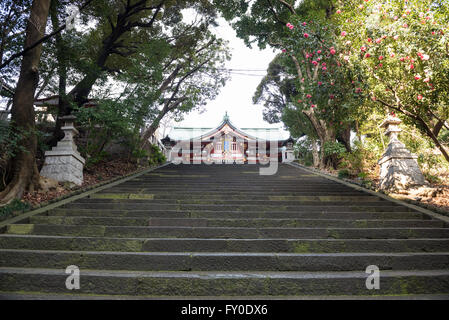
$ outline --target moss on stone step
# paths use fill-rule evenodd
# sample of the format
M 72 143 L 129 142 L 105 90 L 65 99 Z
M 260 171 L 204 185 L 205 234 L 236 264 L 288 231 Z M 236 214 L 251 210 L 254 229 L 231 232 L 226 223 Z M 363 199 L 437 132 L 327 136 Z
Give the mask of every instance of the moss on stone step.
M 7 230 L 6 233 L 11 234 L 25 235 L 30 234 L 33 232 L 34 228 L 34 224 L 13 224 L 7 226 Z

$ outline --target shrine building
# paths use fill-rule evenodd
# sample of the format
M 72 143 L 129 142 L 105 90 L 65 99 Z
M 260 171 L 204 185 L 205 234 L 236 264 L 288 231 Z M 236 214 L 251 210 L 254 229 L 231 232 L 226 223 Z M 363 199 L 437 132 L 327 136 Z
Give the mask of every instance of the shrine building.
M 293 146 L 294 141 L 291 137 L 283 140 L 280 128 L 238 128 L 232 124 L 226 112 L 222 122 L 215 129 L 211 128 L 196 128 L 174 127 L 168 135 L 161 140 L 165 148 L 166 157 L 168 161 L 188 163 L 199 163 L 203 162 L 212 163 L 267 163 L 270 161 L 286 162 L 294 160 Z

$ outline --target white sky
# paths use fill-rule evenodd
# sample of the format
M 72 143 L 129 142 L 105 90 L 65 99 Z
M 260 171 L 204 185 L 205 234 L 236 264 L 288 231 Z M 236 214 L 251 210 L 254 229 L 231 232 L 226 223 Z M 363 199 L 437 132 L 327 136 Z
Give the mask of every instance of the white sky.
M 252 102 L 252 97 L 260 81 L 266 73 L 264 71 L 252 72 L 242 72 L 237 73 L 247 73 L 261 75 L 259 76 L 249 76 L 232 74 L 230 79 L 215 100 L 209 102 L 205 107 L 206 111 L 202 113 L 195 111 L 185 115 L 183 121 L 173 123 L 174 126 L 189 127 L 216 127 L 221 122 L 226 111 L 227 111 L 232 123 L 238 127 L 277 127 L 284 131 L 285 138 L 288 138 L 289 133 L 283 129 L 282 123 L 271 125 L 263 120 L 263 105 L 254 105 Z M 220 26 L 212 30 L 218 36 L 229 41 L 229 45 L 232 51 L 232 59 L 226 63 L 226 67 L 232 69 L 266 70 L 269 64 L 276 54 L 270 49 L 260 50 L 255 46 L 251 49 L 245 46 L 243 40 L 237 38 L 235 32 L 224 19 L 219 19 Z

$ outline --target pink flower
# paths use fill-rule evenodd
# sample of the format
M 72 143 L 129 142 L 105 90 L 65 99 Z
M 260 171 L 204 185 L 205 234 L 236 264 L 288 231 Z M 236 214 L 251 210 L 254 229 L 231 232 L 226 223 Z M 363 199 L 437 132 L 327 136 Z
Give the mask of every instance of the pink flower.
M 331 48 L 330 49 L 330 53 L 333 55 L 335 55 L 336 51 L 333 47 Z
M 312 61 L 312 63 L 314 66 L 318 65 L 318 62 L 316 61 Z
M 309 34 L 305 33 L 304 32 L 304 37 L 307 38 L 309 37 Z
M 341 10 L 337 10 L 336 13 L 339 14 L 341 13 Z
M 366 52 L 367 49 L 366 46 L 362 46 L 361 49 L 361 51 Z
M 373 39 L 369 38 L 368 37 L 367 42 L 371 42 L 370 43 L 373 41 L 371 40 Z
M 415 80 L 420 80 L 421 78 L 421 76 L 419 74 L 414 76 Z
M 302 103 L 302 100 L 300 99 L 298 99 L 298 103 Z
M 308 24 L 305 22 L 303 22 L 302 25 L 305 26 Z
M 429 79 L 428 77 L 423 80 L 426 84 L 427 83 L 430 81 L 430 77 Z
M 317 105 L 313 104 L 312 103 L 311 108 L 315 108 L 316 106 Z
M 380 55 L 378 59 L 380 60 L 383 60 L 384 57 L 381 55 L 381 57 Z
M 418 100 L 422 100 L 423 98 L 423 96 L 422 95 L 418 95 L 417 98 Z
M 346 36 L 348 34 L 344 31 L 342 31 L 341 34 L 342 37 Z
M 326 62 L 324 62 L 323 61 L 322 66 L 326 66 Z
M 309 94 L 306 95 L 307 98 L 311 98 L 312 96 Z
M 374 41 L 378 44 L 381 43 L 382 39 L 383 38 L 379 38 Z
M 390 57 L 394 58 L 395 57 L 395 53 L 391 53 L 390 56 Z
M 332 93 L 330 96 L 330 99 L 334 99 L 335 97 Z
M 324 71 L 328 70 L 327 69 L 327 67 L 323 66 L 322 69 Z
M 401 62 L 405 61 L 405 59 L 406 58 L 402 57 L 400 59 Z
M 405 22 L 403 25 L 403 28 L 408 28 L 408 26 Z
M 344 56 L 344 60 L 347 61 L 349 61 L 349 56 Z
M 429 58 L 429 55 L 425 54 L 421 54 L 420 57 L 421 59 L 425 61 L 429 60 L 430 56 Z
M 286 49 L 282 49 L 282 52 L 285 53 L 286 51 Z
M 397 36 L 396 34 L 393 38 L 394 40 L 398 40 L 399 38 L 398 34 Z
M 365 58 L 369 58 L 371 55 L 368 53 L 366 53 L 365 56 Z
M 318 84 L 319 86 L 322 85 L 322 82 L 319 81 Z
M 414 65 L 412 63 L 409 68 L 411 69 L 409 70 L 413 70 L 414 69 Z
M 321 52 L 323 51 L 319 50 L 318 49 L 317 54 L 321 54 Z

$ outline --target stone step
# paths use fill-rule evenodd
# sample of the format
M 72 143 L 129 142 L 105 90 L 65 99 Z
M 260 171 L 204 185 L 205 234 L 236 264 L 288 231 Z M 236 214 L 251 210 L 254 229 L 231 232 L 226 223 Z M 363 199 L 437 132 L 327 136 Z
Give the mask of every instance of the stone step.
M 112 216 L 98 217 L 77 217 L 55 216 L 35 216 L 30 218 L 27 222 L 33 224 L 75 225 L 93 225 L 116 226 L 177 226 L 200 227 L 349 227 L 366 228 L 393 227 L 425 227 L 442 228 L 445 226 L 444 222 L 437 220 L 379 220 L 381 219 L 373 220 L 362 219 L 358 220 L 350 219 L 263 219 L 259 218 L 251 219 L 217 219 L 195 218 L 155 218 L 133 217 L 116 217 Z
M 404 211 L 393 212 L 389 211 L 382 212 L 370 211 L 348 211 L 348 208 L 337 208 L 341 211 L 334 211 L 335 207 L 318 210 L 314 208 L 316 210 L 304 210 L 300 211 L 296 210 L 280 212 L 275 210 L 267 212 L 263 211 L 236 211 L 230 210 L 226 211 L 198 210 L 192 210 L 188 211 L 184 210 L 119 210 L 87 209 L 74 209 L 68 208 L 60 208 L 49 210 L 46 214 L 56 216 L 79 216 L 100 217 L 104 216 L 131 217 L 192 218 L 252 218 L 305 218 L 316 219 L 320 218 L 345 219 L 431 219 L 420 212 Z
M 163 195 L 148 193 L 99 193 L 90 195 L 90 197 L 77 200 L 76 203 L 102 203 L 111 202 L 138 203 L 147 200 L 154 200 L 151 202 L 160 203 L 205 203 L 224 204 L 228 203 L 237 204 L 271 204 L 284 203 L 299 204 L 302 202 L 368 202 L 377 201 L 388 202 L 378 197 L 372 196 L 359 196 L 325 195 L 321 196 L 317 195 L 303 196 L 290 196 L 274 195 L 252 196 L 249 200 L 247 195 L 210 195 L 206 196 L 202 194 L 197 195 L 189 194 L 185 194 L 181 196 L 177 195 Z
M 244 191 L 214 190 L 185 190 L 177 191 L 170 188 L 169 190 L 155 189 L 151 189 L 152 192 L 149 191 L 150 189 L 138 187 L 132 188 L 122 188 L 112 187 L 112 188 L 100 191 L 92 195 L 99 195 L 113 193 L 113 194 L 122 193 L 133 193 L 154 194 L 154 199 L 182 199 L 192 197 L 200 198 L 201 197 L 215 197 L 224 199 L 237 197 L 241 197 L 245 199 L 265 199 L 269 196 L 294 196 L 321 196 L 319 195 L 328 196 L 366 196 L 367 194 L 363 192 L 345 191 L 332 190 L 324 192 L 320 190 L 312 191 L 295 191 L 264 190 L 256 191 L 248 190 Z
M 142 296 L 120 295 L 79 294 L 74 295 L 69 293 L 62 293 L 58 294 L 50 293 L 28 292 L 21 291 L 19 292 L 0 292 L 0 299 L 7 300 L 159 300 L 199 300 L 203 301 L 212 300 L 218 300 L 216 296 L 166 296 L 162 297 L 156 296 Z M 312 295 L 290 296 L 292 295 L 266 296 L 259 295 L 251 296 L 220 296 L 218 299 L 223 300 L 311 300 L 397 300 L 449 300 L 449 294 L 395 294 L 391 295 L 374 295 L 370 296 L 364 295 L 348 295 L 344 296 L 334 295 Z
M 0 249 L 0 267 L 13 267 L 65 269 L 68 265 L 76 265 L 82 270 L 94 270 L 98 269 L 144 271 L 303 271 L 356 271 L 365 270 L 368 265 L 377 265 L 380 270 L 431 270 L 446 269 L 449 264 L 449 252 L 443 253 L 358 253 L 304 254 L 282 253 L 204 253 L 186 252 L 182 253 L 134 252 L 100 252 L 78 251 L 32 250 Z
M 366 286 L 367 275 L 364 271 L 334 272 L 244 272 L 187 272 L 127 271 L 97 270 L 93 271 L 87 270 L 81 272 L 80 281 L 80 289 L 70 292 L 74 294 L 147 295 L 154 296 L 245 296 L 264 295 L 268 296 L 287 295 L 365 295 L 416 294 L 446 294 L 449 290 L 449 270 L 382 271 L 379 290 L 368 290 Z M 69 291 L 65 285 L 67 275 L 63 269 L 54 269 L 0 268 L 0 291 L 5 292 L 25 291 L 55 293 L 65 293 Z
M 167 183 L 162 185 L 143 185 L 137 184 L 130 190 L 149 190 L 153 192 L 159 192 L 166 193 L 171 191 L 180 193 L 185 192 L 216 192 L 225 192 L 231 190 L 235 192 L 265 192 L 269 193 L 274 192 L 290 193 L 317 192 L 323 194 L 327 194 L 327 192 L 335 192 L 344 194 L 354 192 L 354 189 L 345 189 L 341 190 L 338 186 L 329 187 L 321 186 L 312 187 L 310 186 L 284 185 L 276 187 L 271 186 L 260 186 L 256 185 L 252 186 L 226 186 L 218 187 L 213 185 L 207 186 L 201 186 L 193 184 L 191 185 L 183 185 L 169 186 Z M 117 189 L 112 189 L 111 192 L 116 192 Z
M 360 203 L 348 202 L 341 202 L 338 204 L 331 202 L 318 202 L 314 203 L 291 205 L 280 204 L 276 205 L 250 204 L 186 204 L 158 203 L 148 201 L 142 202 L 127 203 L 123 202 L 113 202 L 109 201 L 101 203 L 78 203 L 74 202 L 63 206 L 64 208 L 77 209 L 90 209 L 113 210 L 121 209 L 124 210 L 143 210 L 147 209 L 158 210 L 176 210 L 180 211 L 187 210 L 227 211 L 306 211 L 311 210 L 320 211 L 325 210 L 337 212 L 348 211 L 376 211 L 380 212 L 402 211 L 413 211 L 409 207 L 396 205 L 385 202 L 366 202 Z
M 36 224 L 12 224 L 7 226 L 5 233 L 10 234 L 48 235 L 71 236 L 114 237 L 158 238 L 210 238 L 243 239 L 261 239 L 265 238 L 278 239 L 300 238 L 317 239 L 324 239 L 328 238 L 339 239 L 398 239 L 421 238 L 449 238 L 449 228 L 333 228 L 248 228 L 226 227 L 204 227 L 148 226 L 144 227 L 138 226 L 109 226 L 87 225 L 58 225 Z
M 52 236 L 22 235 L 0 234 L 0 249 L 60 250 L 91 251 L 161 252 L 256 252 L 299 253 L 359 253 L 414 252 L 447 252 L 449 247 L 449 239 L 213 239 L 141 238 L 110 238 L 71 236 Z
M 259 166 L 241 166 L 169 165 L 60 207 L 6 226 L 0 232 L 0 296 L 29 295 L 41 296 L 134 297 L 147 298 L 199 296 L 222 297 L 337 296 L 386 297 L 390 295 L 429 296 L 449 295 L 449 229 L 447 224 L 418 211 L 287 165 L 280 165 L 276 176 L 262 176 L 258 174 Z M 69 264 L 81 267 L 81 291 L 68 291 L 64 285 L 68 276 L 64 271 Z M 364 272 L 368 265 L 376 265 L 381 269 L 380 290 L 367 290 L 365 284 L 368 274 Z

